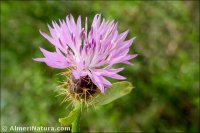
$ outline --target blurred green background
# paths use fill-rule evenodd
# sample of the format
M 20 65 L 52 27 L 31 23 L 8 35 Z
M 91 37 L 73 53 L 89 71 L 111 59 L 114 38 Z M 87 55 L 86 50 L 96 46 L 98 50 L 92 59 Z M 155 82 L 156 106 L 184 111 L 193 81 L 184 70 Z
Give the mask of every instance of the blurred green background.
M 58 118 L 66 116 L 69 112 L 71 108 L 65 109 L 67 104 L 59 105 L 64 97 L 54 97 L 58 94 L 54 91 L 59 83 L 59 76 L 55 74 L 63 71 L 50 68 L 43 63 L 34 62 L 32 58 L 43 56 L 37 47 L 41 46 L 52 51 L 53 47 L 39 33 L 39 29 L 48 32 L 47 25 L 53 20 L 57 21 L 65 17 L 70 13 L 76 18 L 80 15 L 84 18 L 88 15 L 90 24 L 95 14 L 100 13 L 108 20 L 115 19 L 118 23 L 120 32 L 130 29 L 127 40 L 136 35 L 137 38 L 131 48 L 130 53 L 138 53 L 139 55 L 136 59 L 132 60 L 134 66 L 119 65 L 127 68 L 121 74 L 127 77 L 128 82 L 129 81 L 136 87 L 130 94 L 112 103 L 100 108 L 89 110 L 84 112 L 81 119 L 81 131 L 126 131 L 173 132 L 171 131 L 195 132 L 199 131 L 199 65 L 199 3 L 196 1 L 157 1 L 151 2 L 139 1 L 133 2 L 129 1 L 125 2 L 121 1 L 117 2 L 92 2 L 86 1 L 66 2 L 46 1 L 48 2 L 24 1 L 1 2 L 1 125 L 8 125 L 28 126 L 32 125 L 45 126 L 59 126 Z

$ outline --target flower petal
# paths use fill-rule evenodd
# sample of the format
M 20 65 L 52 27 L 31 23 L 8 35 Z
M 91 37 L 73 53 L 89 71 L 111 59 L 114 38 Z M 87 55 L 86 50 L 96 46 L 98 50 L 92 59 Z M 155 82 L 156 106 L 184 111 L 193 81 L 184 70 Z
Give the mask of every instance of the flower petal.
M 70 65 L 65 58 L 61 53 L 54 52 L 50 52 L 42 48 L 40 48 L 40 49 L 45 57 L 46 58 L 38 58 L 34 59 L 35 61 L 44 62 L 49 66 L 52 67 L 62 69 L 70 66 Z

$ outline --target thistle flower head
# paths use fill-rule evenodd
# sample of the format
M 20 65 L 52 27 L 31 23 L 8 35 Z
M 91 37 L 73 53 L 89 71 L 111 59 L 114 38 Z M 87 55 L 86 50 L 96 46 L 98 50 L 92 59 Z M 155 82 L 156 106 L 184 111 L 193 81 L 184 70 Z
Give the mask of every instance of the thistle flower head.
M 58 24 L 53 21 L 52 26 L 48 25 L 50 31 L 50 35 L 40 31 L 41 35 L 49 41 L 55 48 L 55 52 L 51 52 L 44 49 L 40 48 L 44 56 L 43 58 L 37 58 L 34 60 L 41 62 L 45 62 L 49 66 L 55 68 L 62 69 L 71 68 L 71 79 L 76 85 L 71 89 L 78 93 L 83 90 L 79 88 L 87 88 L 91 91 L 88 93 L 92 93 L 99 90 L 103 93 L 105 90 L 105 88 L 109 88 L 112 84 L 104 77 L 108 77 L 120 80 L 124 80 L 126 78 L 118 74 L 118 73 L 124 69 L 122 68 L 113 69 L 112 66 L 119 63 L 130 64 L 129 60 L 137 56 L 134 54 L 128 54 L 129 48 L 133 42 L 134 38 L 129 40 L 125 40 L 128 33 L 128 30 L 122 33 L 118 33 L 117 24 L 113 21 L 109 22 L 104 19 L 101 22 L 101 15 L 97 14 L 94 18 L 91 26 L 89 31 L 87 24 L 87 17 L 85 21 L 85 26 L 82 27 L 81 21 L 81 17 L 79 16 L 76 23 L 72 15 L 66 17 L 66 19 L 60 20 Z

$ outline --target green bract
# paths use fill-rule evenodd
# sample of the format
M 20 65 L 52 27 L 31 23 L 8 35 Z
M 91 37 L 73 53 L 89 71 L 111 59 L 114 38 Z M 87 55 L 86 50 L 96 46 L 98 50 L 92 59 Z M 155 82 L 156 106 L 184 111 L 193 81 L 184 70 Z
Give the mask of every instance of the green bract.
M 123 96 L 128 94 L 129 93 L 130 93 L 133 88 L 132 84 L 130 82 L 124 81 L 120 81 L 122 82 L 117 82 L 112 85 L 111 88 L 107 89 L 105 93 L 102 93 L 96 96 L 96 98 L 92 101 L 95 106 L 108 104 L 109 103 Z

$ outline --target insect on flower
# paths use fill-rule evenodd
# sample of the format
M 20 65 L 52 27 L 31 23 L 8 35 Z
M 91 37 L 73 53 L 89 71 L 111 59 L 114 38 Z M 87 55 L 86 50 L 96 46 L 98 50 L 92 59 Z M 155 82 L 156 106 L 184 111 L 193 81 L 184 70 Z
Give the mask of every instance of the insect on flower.
M 85 20 L 85 25 L 83 29 L 81 22 L 81 17 L 79 16 L 76 23 L 72 15 L 67 16 L 65 20 L 60 20 L 58 24 L 53 21 L 52 26 L 48 25 L 50 31 L 50 35 L 40 31 L 41 35 L 49 41 L 55 48 L 55 52 L 50 52 L 42 48 L 40 48 L 44 56 L 43 58 L 38 58 L 34 59 L 35 61 L 44 62 L 49 66 L 54 68 L 63 69 L 70 68 L 70 71 L 64 72 L 61 74 L 66 75 L 70 75 L 69 80 L 64 83 L 63 86 L 69 86 L 70 93 L 79 94 L 85 94 L 86 100 L 88 96 L 92 96 L 95 92 L 100 92 L 105 93 L 105 88 L 109 88 L 112 84 L 104 77 L 108 77 L 120 80 L 124 80 L 126 78 L 118 74 L 118 73 L 124 69 L 122 68 L 113 69 L 112 66 L 119 63 L 130 64 L 129 60 L 137 56 L 137 54 L 128 54 L 129 48 L 134 41 L 135 37 L 129 40 L 125 40 L 128 34 L 128 30 L 120 34 L 118 33 L 117 24 L 113 21 L 109 22 L 104 19 L 101 22 L 101 15 L 97 14 L 94 18 L 91 27 L 88 33 L 87 18 Z M 79 95 L 78 95 L 81 99 L 85 96 Z

